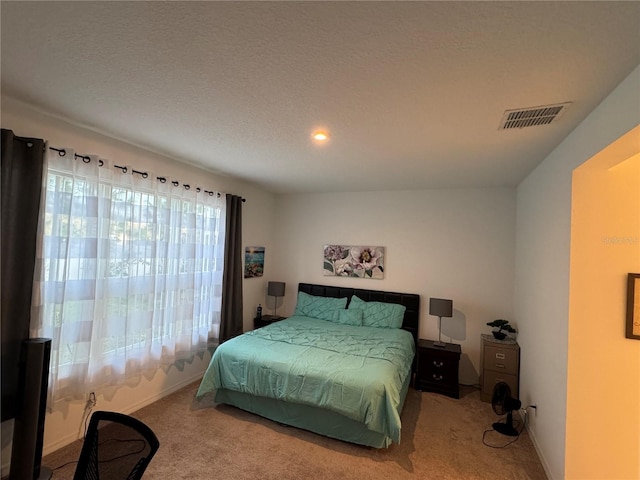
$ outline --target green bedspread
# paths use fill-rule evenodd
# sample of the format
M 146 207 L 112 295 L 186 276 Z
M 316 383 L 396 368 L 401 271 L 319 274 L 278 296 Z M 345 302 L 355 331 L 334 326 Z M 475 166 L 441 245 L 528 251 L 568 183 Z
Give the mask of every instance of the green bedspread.
M 343 325 L 308 317 L 294 316 L 266 327 L 249 332 L 223 343 L 216 349 L 197 393 L 198 398 L 221 388 L 269 398 L 327 409 L 366 425 L 368 429 L 389 436 L 394 442 L 399 443 L 401 430 L 400 413 L 403 401 L 402 388 L 410 372 L 415 349 L 412 335 L 405 330 Z

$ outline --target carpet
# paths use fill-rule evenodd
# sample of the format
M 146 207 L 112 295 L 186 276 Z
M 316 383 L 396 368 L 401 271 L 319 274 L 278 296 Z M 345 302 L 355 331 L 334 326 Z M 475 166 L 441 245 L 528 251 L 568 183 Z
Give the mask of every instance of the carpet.
M 387 449 L 377 449 L 350 444 L 277 423 L 226 405 L 210 408 L 197 408 L 193 399 L 199 383 L 194 383 L 132 414 L 152 428 L 160 440 L 160 448 L 147 469 L 144 479 L 267 479 L 290 480 L 345 479 L 397 480 L 408 479 L 547 480 L 545 472 L 525 429 L 516 441 L 503 448 L 492 448 L 483 444 L 483 434 L 498 418 L 488 404 L 480 401 L 479 390 L 463 386 L 459 400 L 432 393 L 409 390 L 402 414 L 402 442 Z M 77 441 L 45 457 L 42 463 L 52 469 L 78 458 L 82 441 Z M 491 431 L 486 434 L 485 442 L 497 446 L 504 445 L 514 439 Z M 53 480 L 72 479 L 76 464 L 71 464 L 54 471 Z

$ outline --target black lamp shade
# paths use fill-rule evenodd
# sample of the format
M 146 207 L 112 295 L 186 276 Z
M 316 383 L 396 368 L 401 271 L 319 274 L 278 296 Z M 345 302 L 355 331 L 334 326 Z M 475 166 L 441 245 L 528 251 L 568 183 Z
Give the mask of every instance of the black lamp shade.
M 285 293 L 285 286 L 286 286 L 285 282 L 270 282 L 272 281 L 268 282 L 268 295 L 271 296 L 279 297 L 283 297 Z
M 452 317 L 453 310 L 452 306 L 453 304 L 452 300 L 446 299 L 434 298 L 430 298 L 429 307 L 429 314 L 440 317 Z

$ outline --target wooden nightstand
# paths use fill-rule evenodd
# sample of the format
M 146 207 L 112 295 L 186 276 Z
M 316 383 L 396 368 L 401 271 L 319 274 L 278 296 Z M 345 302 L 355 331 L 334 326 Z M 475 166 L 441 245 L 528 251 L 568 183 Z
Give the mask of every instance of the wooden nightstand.
M 276 316 L 268 315 L 263 315 L 260 319 L 256 318 L 254 318 L 254 329 L 264 327 L 273 323 L 284 319 L 285 317 Z
M 434 341 L 421 339 L 418 343 L 417 360 L 417 368 L 415 380 L 415 389 L 439 393 L 455 398 L 459 398 L 459 389 L 458 378 L 459 362 L 461 354 L 461 345 L 447 343 L 444 347 L 438 347 L 434 346 Z
M 496 383 L 500 382 L 504 382 L 508 384 L 510 388 L 512 397 L 518 398 L 519 392 L 519 368 L 520 346 L 513 340 L 495 340 L 492 335 L 481 334 L 481 375 L 480 379 L 481 387 L 481 401 L 490 402 L 493 394 L 493 389 Z

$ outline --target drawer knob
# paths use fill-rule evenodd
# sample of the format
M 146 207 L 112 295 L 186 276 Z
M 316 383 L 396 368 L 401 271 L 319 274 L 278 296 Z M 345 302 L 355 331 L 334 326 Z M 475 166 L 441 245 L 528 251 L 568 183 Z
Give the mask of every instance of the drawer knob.
M 444 378 L 442 377 L 444 376 L 440 375 L 433 374 L 432 376 L 434 380 L 439 381 L 440 381 Z
M 501 359 L 505 359 L 505 354 L 503 353 L 496 353 L 496 358 Z
M 434 360 L 433 363 L 434 366 L 439 367 L 441 367 L 445 364 L 441 361 L 438 361 Z

